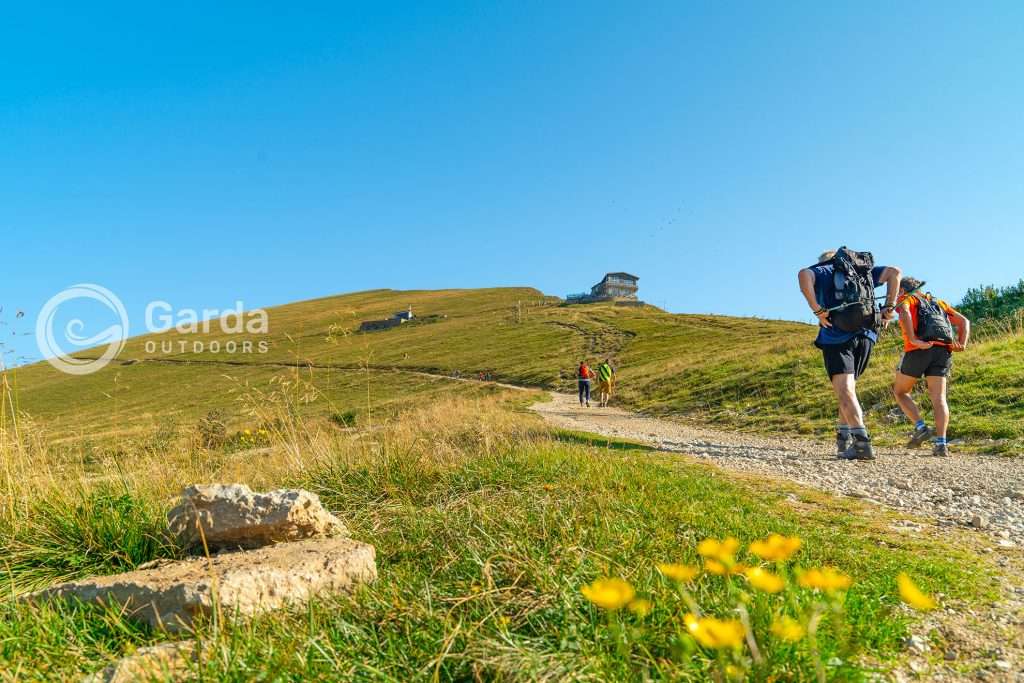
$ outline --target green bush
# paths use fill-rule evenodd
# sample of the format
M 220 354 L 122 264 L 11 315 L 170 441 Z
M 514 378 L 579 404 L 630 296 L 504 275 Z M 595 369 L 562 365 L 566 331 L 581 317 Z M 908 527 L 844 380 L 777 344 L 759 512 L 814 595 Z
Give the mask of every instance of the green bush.
M 978 287 L 969 289 L 957 308 L 971 320 L 994 319 L 1005 318 L 1013 316 L 1015 312 L 1024 308 L 1024 278 L 1016 284 L 1004 287 L 996 287 L 991 285 Z

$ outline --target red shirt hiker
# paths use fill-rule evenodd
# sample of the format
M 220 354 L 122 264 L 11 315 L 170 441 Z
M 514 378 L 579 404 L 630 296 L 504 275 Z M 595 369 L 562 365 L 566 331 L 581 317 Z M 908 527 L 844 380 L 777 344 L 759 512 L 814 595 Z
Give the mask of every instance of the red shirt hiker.
M 590 407 L 590 391 L 591 379 L 597 375 L 583 361 L 580 365 L 577 371 L 577 375 L 580 405 Z

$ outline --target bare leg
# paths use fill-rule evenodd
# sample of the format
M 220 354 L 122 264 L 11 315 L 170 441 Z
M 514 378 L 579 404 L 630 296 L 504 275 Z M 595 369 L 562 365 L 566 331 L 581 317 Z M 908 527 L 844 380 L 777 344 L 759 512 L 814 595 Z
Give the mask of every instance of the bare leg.
M 902 411 L 911 422 L 915 424 L 921 419 L 921 414 L 919 408 L 913 399 L 911 393 L 918 379 L 896 372 L 893 387 L 893 391 L 895 399 Z
M 947 432 L 949 421 L 949 410 L 946 397 L 947 385 L 947 378 L 938 376 L 928 376 L 926 378 L 928 389 L 933 407 L 936 435 L 944 438 L 947 436 Z
M 852 373 L 832 375 L 831 382 L 838 401 L 840 419 L 852 428 L 864 428 L 863 413 L 856 394 L 856 381 Z

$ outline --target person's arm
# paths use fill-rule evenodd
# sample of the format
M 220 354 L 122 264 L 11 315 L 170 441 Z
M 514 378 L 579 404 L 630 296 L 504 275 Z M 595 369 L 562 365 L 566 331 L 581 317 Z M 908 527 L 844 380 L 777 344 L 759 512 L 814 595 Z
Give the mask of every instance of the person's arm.
M 900 268 L 892 266 L 885 266 L 878 279 L 879 284 L 886 284 L 887 288 L 886 293 L 885 303 L 882 308 L 883 318 L 886 322 L 890 321 L 896 318 L 896 302 L 900 287 L 900 280 L 902 276 L 902 272 Z
M 957 330 L 958 337 L 952 347 L 954 351 L 961 351 L 965 350 L 969 342 L 971 327 L 970 321 L 963 315 L 954 309 L 950 308 L 946 311 L 951 323 Z
M 905 303 L 899 307 L 899 323 L 904 334 L 909 341 L 911 345 L 918 349 L 927 349 L 932 347 L 933 343 L 919 339 L 914 328 L 913 320 L 909 308 L 909 304 Z
M 818 319 L 819 324 L 824 327 L 832 327 L 831 323 L 828 319 L 829 312 L 818 303 L 814 287 L 815 283 L 815 274 L 811 269 L 806 268 L 799 271 L 798 278 L 800 289 L 808 305 L 814 314 Z

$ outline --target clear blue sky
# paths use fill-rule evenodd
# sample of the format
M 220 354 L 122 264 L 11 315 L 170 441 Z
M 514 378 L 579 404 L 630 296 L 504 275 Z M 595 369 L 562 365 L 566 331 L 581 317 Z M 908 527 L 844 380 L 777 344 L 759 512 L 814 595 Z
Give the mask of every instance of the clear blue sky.
M 644 299 L 671 309 L 811 320 L 797 291 L 795 273 L 825 247 L 847 243 L 927 279 L 938 293 L 955 300 L 974 283 L 1013 283 L 1024 274 L 1024 2 L 752 2 L 276 3 L 70 3 L 65 6 L 20 3 L 6 7 L 0 27 L 0 219 L 3 319 L 24 308 L 23 331 L 49 296 L 75 282 L 96 282 L 120 294 L 137 323 L 147 301 L 156 298 L 191 307 L 262 306 L 360 289 L 532 285 L 555 295 L 585 289 L 610 269 L 638 273 Z

